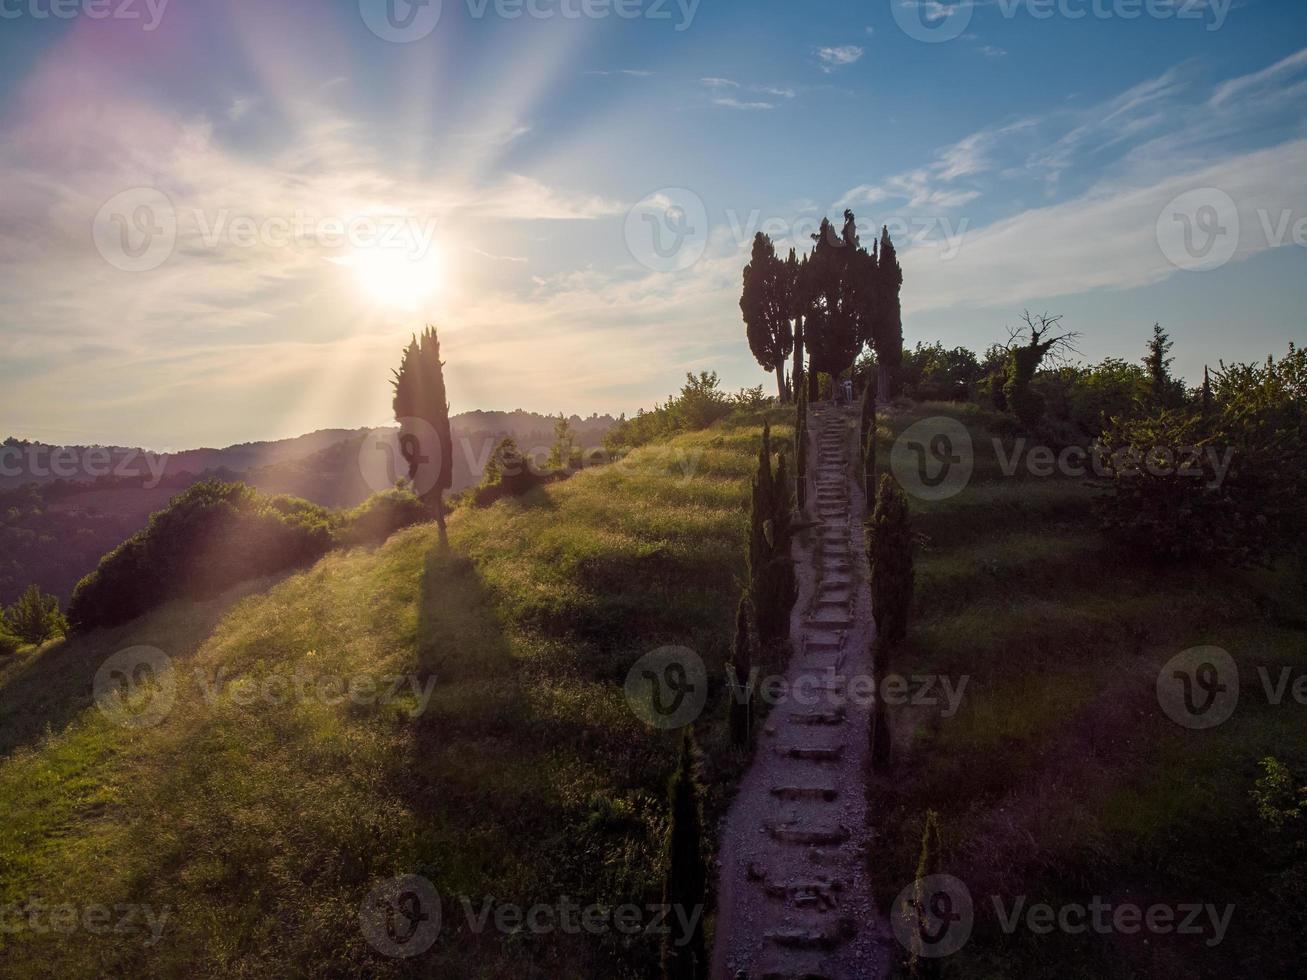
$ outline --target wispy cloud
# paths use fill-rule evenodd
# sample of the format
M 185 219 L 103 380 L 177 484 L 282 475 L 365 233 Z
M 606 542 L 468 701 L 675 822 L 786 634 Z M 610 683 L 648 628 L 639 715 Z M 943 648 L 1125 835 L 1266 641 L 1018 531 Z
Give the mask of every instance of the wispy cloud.
M 855 63 L 861 59 L 865 52 L 861 46 L 851 45 L 818 48 L 817 55 L 823 72 L 829 73 L 841 68 Z
M 588 76 L 599 76 L 606 77 L 618 75 L 641 78 L 651 77 L 655 74 L 652 70 L 636 69 L 617 69 L 613 70 L 589 70 L 582 73 Z
M 774 109 L 776 104 L 757 101 L 747 102 L 728 97 L 713 98 L 713 104 L 720 107 L 739 110 L 753 111 Z
M 700 79 L 700 84 L 715 93 L 711 99 L 711 104 L 721 108 L 748 111 L 758 111 L 774 109 L 778 104 L 776 100 L 790 100 L 796 97 L 796 92 L 792 87 L 769 84 L 745 84 L 732 79 L 721 77 L 705 77 Z M 761 97 L 751 99 L 741 98 L 725 93 L 729 92 L 744 92 Z

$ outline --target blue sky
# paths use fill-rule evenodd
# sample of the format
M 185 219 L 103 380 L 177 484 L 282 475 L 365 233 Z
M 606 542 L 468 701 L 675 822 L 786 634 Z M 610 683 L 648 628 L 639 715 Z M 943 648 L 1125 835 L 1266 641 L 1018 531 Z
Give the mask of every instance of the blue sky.
M 190 0 L 63 0 L 62 17 L 50 16 L 49 0 L 0 0 L 0 433 L 59 441 L 107 441 L 170 448 L 284 436 L 324 426 L 381 424 L 389 415 L 388 374 L 407 335 L 427 321 L 441 326 L 453 407 L 626 412 L 666 396 L 687 370 L 716 369 L 729 387 L 773 383 L 748 355 L 737 305 L 741 267 L 760 226 L 786 247 L 848 205 L 866 228 L 889 222 L 905 269 L 905 338 L 985 348 L 1027 307 L 1064 314 L 1086 360 L 1139 356 L 1153 321 L 1175 336 L 1176 369 L 1192 379 L 1220 359 L 1259 359 L 1307 335 L 1307 7 L 1291 0 L 878 0 L 868 3 L 669 0 L 443 0 L 438 11 L 377 0 L 201 3 Z

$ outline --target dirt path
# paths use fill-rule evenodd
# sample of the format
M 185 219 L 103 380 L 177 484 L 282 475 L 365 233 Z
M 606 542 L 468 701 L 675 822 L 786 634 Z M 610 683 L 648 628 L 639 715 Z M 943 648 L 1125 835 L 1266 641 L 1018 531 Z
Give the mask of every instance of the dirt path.
M 775 705 L 757 741 L 755 757 L 722 827 L 718 916 L 712 975 L 719 980 L 815 980 L 819 978 L 873 980 L 887 975 L 892 937 L 872 901 L 867 853 L 866 785 L 868 714 L 864 699 L 844 696 L 850 678 L 871 678 L 869 646 L 873 631 L 863 532 L 865 501 L 858 481 L 852 478 L 857 458 L 857 411 L 825 404 L 810 409 L 809 459 L 815 461 L 808 487 L 808 513 L 822 523 L 798 536 L 794 553 L 798 563 L 799 592 L 791 622 L 794 655 L 785 675 L 790 693 Z

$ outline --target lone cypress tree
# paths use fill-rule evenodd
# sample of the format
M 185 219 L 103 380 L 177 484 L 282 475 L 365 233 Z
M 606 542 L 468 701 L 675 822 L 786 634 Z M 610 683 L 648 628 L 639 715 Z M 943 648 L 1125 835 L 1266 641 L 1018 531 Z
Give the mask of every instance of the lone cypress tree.
M 1150 384 L 1150 394 L 1154 404 L 1160 407 L 1175 407 L 1183 390 L 1170 376 L 1170 366 L 1174 359 L 1167 356 L 1174 345 L 1160 323 L 1154 323 L 1153 334 L 1147 345 L 1148 353 L 1143 360 L 1149 376 Z
M 914 585 L 911 524 L 905 497 L 892 476 L 885 473 L 879 485 L 874 512 L 868 524 L 868 559 L 876 636 L 873 652 L 875 697 L 871 731 L 872 767 L 874 772 L 883 772 L 888 768 L 891 754 L 891 741 L 886 708 L 882 695 L 884 682 L 889 674 L 892 655 L 906 636 Z
M 447 399 L 438 337 L 435 327 L 428 325 L 419 339 L 416 335 L 403 353 L 400 369 L 393 372 L 394 395 L 392 405 L 395 418 L 400 424 L 400 451 L 408 466 L 408 478 L 420 491 L 421 498 L 434 510 L 442 541 L 447 537 L 442 493 L 452 485 L 452 440 Z
M 663 980 L 704 980 L 708 975 L 708 961 L 703 932 L 703 923 L 707 878 L 707 869 L 702 850 L 702 820 L 699 789 L 694 774 L 694 745 L 691 730 L 687 725 L 682 743 L 679 764 L 669 784 L 670 818 L 665 847 L 665 878 L 663 896 L 664 906 L 672 910 L 667 919 L 672 929 L 663 935 L 661 961 Z M 685 923 L 691 923 L 687 935 Z
M 760 231 L 755 237 L 750 263 L 744 267 L 740 306 L 746 325 L 746 332 L 751 351 L 765 371 L 776 373 L 779 400 L 786 401 L 785 365 L 794 345 L 790 322 L 791 302 L 785 264 L 778 259 L 771 239 Z
M 876 405 L 877 379 L 874 372 L 868 378 L 863 394 L 861 414 L 860 446 L 862 453 L 864 476 L 863 488 L 865 494 L 870 494 L 876 485 L 872 478 L 875 468 L 876 436 Z
M 794 600 L 794 571 L 790 553 L 791 521 L 789 488 L 780 488 L 771 470 L 769 425 L 764 423 L 763 439 L 759 455 L 758 471 L 753 480 L 748 561 L 749 592 L 754 613 L 755 635 L 760 649 L 769 654 L 781 650 L 788 636 L 790 610 Z M 783 479 L 784 467 L 782 462 L 779 474 Z
M 1213 405 L 1212 390 L 1208 368 L 1205 364 L 1203 383 L 1201 390 L 1200 405 L 1202 418 L 1206 420 L 1210 419 Z
M 871 317 L 871 342 L 876 354 L 879 390 L 888 398 L 894 395 L 894 372 L 902 363 L 901 291 L 903 276 L 887 226 L 883 226 L 875 271 L 876 281 L 876 305 Z
M 743 746 L 749 743 L 752 723 L 752 692 L 749 686 L 752 667 L 752 646 L 749 624 L 750 620 L 749 599 L 746 592 L 741 594 L 737 609 L 732 661 L 729 668 L 731 672 L 729 680 L 731 698 L 730 705 L 730 725 L 732 741 L 736 746 Z
M 807 414 L 808 398 L 805 386 L 801 385 L 796 388 L 796 401 L 795 451 L 796 461 L 796 497 L 798 510 L 802 511 L 806 506 L 807 472 Z
M 915 908 L 902 910 L 899 914 L 906 914 L 913 925 L 911 946 L 909 952 L 909 976 L 917 980 L 926 980 L 938 975 L 938 961 L 922 956 L 922 936 L 920 928 L 920 916 L 927 906 L 928 897 L 925 893 L 925 880 L 939 873 L 940 863 L 940 838 L 937 812 L 929 808 L 926 817 L 912 898 Z

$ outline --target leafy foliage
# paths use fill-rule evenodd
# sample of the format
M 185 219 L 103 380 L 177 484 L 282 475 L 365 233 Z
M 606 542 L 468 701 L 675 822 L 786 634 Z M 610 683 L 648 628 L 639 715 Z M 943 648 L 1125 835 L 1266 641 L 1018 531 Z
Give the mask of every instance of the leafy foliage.
M 75 630 L 113 625 L 132 619 L 169 598 L 210 596 L 239 581 L 302 564 L 322 556 L 332 545 L 337 517 L 324 508 L 296 498 L 264 495 L 243 484 L 205 481 L 174 497 L 167 508 L 153 515 L 146 527 L 102 558 L 97 569 L 77 584 L 67 614 Z
M 605 446 L 612 452 L 636 447 L 683 432 L 700 430 L 729 415 L 735 407 L 756 408 L 762 400 L 761 389 L 742 389 L 738 395 L 730 395 L 718 389 L 720 382 L 716 372 L 703 371 L 696 375 L 687 372 L 686 381 L 680 392 L 649 411 L 641 410 L 628 420 L 624 415 L 605 437 Z
M 1098 510 L 1104 529 L 1137 552 L 1161 560 L 1212 558 L 1239 565 L 1263 563 L 1290 552 L 1301 560 L 1306 523 L 1300 501 L 1307 490 L 1307 355 L 1292 346 L 1283 360 L 1268 359 L 1264 366 L 1245 364 L 1223 365 L 1213 382 L 1214 403 L 1208 416 L 1193 408 L 1164 410 L 1143 417 L 1118 420 L 1103 433 L 1100 444 L 1110 482 L 1109 492 L 1099 501 Z
M 2 618 L 4 627 L 12 636 L 27 643 L 38 644 L 66 632 L 68 623 L 60 612 L 57 597 L 43 593 L 34 583 L 28 587 L 15 603 L 5 610 Z

